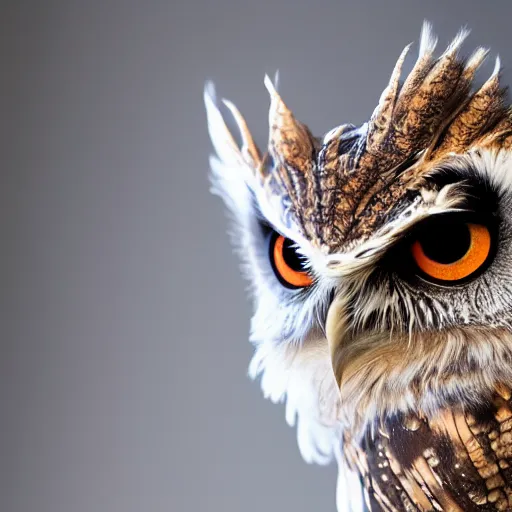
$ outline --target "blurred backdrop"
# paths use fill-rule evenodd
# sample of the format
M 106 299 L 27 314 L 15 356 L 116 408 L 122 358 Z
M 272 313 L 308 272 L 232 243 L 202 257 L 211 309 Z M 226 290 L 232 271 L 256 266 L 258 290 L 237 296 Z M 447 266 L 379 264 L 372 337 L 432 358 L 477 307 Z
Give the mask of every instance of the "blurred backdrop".
M 264 401 L 257 385 L 245 377 L 252 350 L 247 338 L 251 310 L 236 259 L 230 251 L 222 202 L 209 194 L 207 161 L 210 150 L 202 98 L 204 80 L 213 79 L 220 95 L 232 99 L 241 109 L 260 143 L 266 142 L 268 99 L 262 76 L 280 70 L 280 90 L 286 102 L 318 135 L 343 122 L 361 123 L 370 115 L 404 45 L 417 40 L 424 17 L 432 21 L 443 47 L 464 24 L 473 29 L 465 49 L 481 44 L 502 56 L 505 83 L 512 78 L 511 1 L 468 1 L 188 0 L 176 1 L 94 0 L 2 1 L 0 21 L 1 294 L 0 415 L 0 510 L 7 512 L 274 512 L 334 511 L 335 469 L 309 466 L 300 459 L 294 432 L 286 426 L 283 407 Z

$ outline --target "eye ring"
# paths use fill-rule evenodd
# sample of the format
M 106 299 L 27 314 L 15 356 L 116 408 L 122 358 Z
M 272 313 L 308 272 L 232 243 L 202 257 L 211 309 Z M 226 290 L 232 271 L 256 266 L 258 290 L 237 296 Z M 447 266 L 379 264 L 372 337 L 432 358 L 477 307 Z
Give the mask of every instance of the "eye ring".
M 304 260 L 297 252 L 294 248 L 294 243 L 295 242 L 275 232 L 271 235 L 269 247 L 269 256 L 275 275 L 284 286 L 291 289 L 297 289 L 309 287 L 313 284 L 313 278 L 304 268 Z
M 487 267 L 492 258 L 494 251 L 494 230 L 487 224 L 477 220 L 473 221 L 459 220 L 437 225 L 437 230 L 441 232 L 439 240 L 433 236 L 438 232 L 431 226 L 417 235 L 410 247 L 410 253 L 420 277 L 435 284 L 448 285 L 460 284 L 476 277 Z M 429 245 L 433 254 L 429 254 Z

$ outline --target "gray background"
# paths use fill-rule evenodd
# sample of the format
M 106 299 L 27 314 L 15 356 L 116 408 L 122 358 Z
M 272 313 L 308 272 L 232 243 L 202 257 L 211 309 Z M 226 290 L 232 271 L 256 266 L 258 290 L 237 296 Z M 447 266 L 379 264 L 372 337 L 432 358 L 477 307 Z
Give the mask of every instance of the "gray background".
M 502 55 L 506 82 L 512 65 L 511 1 L 489 2 L 243 0 L 133 1 L 11 1 L 2 2 L 0 17 L 0 155 L 1 311 L 0 398 L 0 510 L 7 512 L 334 511 L 335 469 L 308 466 L 300 460 L 294 433 L 285 424 L 283 409 L 263 400 L 258 385 L 245 378 L 252 350 L 247 340 L 250 309 L 236 261 L 229 247 L 222 204 L 208 193 L 207 158 L 210 150 L 201 95 L 204 80 L 214 78 L 220 93 L 234 100 L 248 119 L 258 141 L 266 141 L 268 100 L 262 77 L 280 68 L 282 97 L 318 135 L 343 121 L 361 122 L 370 114 L 403 46 L 418 37 L 423 18 L 433 21 L 443 47 L 466 22 L 473 30 L 466 49 L 482 43 Z

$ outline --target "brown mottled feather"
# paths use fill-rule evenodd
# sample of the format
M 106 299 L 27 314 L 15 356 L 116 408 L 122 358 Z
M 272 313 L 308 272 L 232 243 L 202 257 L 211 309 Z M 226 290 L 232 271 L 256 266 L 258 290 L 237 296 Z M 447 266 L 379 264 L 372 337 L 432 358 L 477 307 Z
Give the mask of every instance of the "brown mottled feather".
M 419 179 L 450 154 L 465 151 L 472 147 L 485 147 L 511 144 L 512 125 L 509 111 L 506 106 L 497 70 L 481 88 L 471 94 L 474 75 L 487 53 L 480 48 L 467 61 L 457 54 L 466 34 L 462 33 L 442 56 L 435 60 L 431 48 L 426 48 L 404 83 L 400 86 L 400 72 L 408 47 L 403 51 L 377 107 L 368 123 L 357 129 L 350 125 L 342 126 L 328 135 L 320 148 L 305 125 L 298 122 L 267 79 L 267 86 L 271 94 L 269 151 L 273 159 L 271 172 L 281 185 L 280 193 L 289 200 L 288 207 L 298 226 L 313 245 L 331 253 L 342 252 L 366 239 L 385 222 L 392 210 L 400 209 L 404 192 L 415 186 Z
M 347 437 L 345 452 L 347 458 L 361 474 L 366 489 L 367 505 L 371 510 L 426 511 L 436 510 L 453 511 L 503 511 L 512 509 L 512 406 L 510 389 L 500 385 L 489 408 L 466 410 L 456 406 L 443 411 L 433 420 L 428 421 L 424 418 L 396 416 L 385 421 L 384 425 L 374 435 L 368 434 L 361 443 L 353 443 Z

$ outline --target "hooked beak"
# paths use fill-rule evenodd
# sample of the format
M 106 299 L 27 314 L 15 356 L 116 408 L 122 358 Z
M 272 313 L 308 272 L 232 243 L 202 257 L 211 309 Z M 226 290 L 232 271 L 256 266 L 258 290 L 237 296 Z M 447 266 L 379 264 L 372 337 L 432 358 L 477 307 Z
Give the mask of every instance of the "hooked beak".
M 341 295 L 337 295 L 331 305 L 327 315 L 325 330 L 331 357 L 331 362 L 338 387 L 339 388 L 341 381 L 341 371 L 340 350 L 339 350 L 343 343 L 344 335 L 347 329 L 347 317 L 346 300 Z

